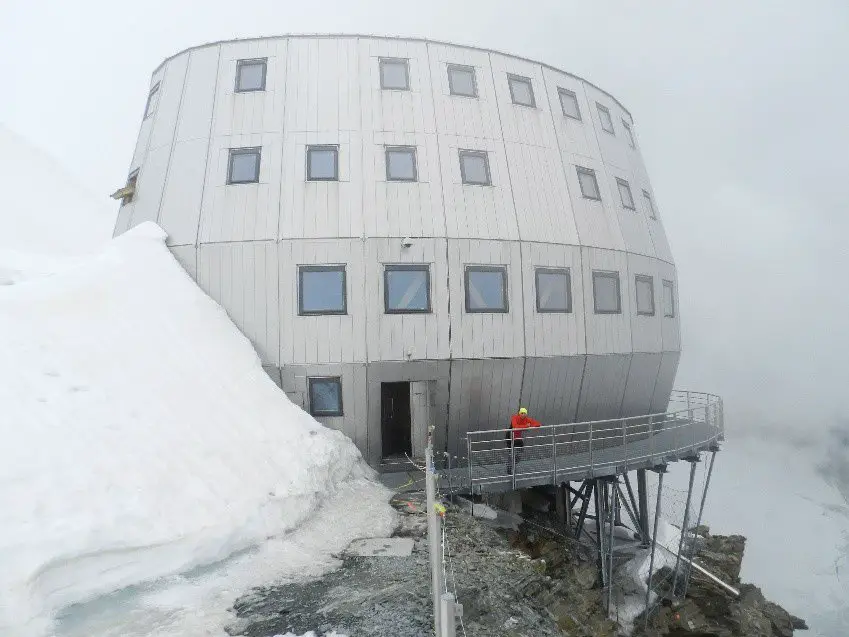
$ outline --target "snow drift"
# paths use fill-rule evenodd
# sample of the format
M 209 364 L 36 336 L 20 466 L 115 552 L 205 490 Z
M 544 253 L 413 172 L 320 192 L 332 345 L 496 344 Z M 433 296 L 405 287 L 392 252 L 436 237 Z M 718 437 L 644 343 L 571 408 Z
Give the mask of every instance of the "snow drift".
M 278 390 L 262 370 L 257 356 L 220 307 L 198 289 L 164 247 L 164 233 L 154 224 L 145 224 L 110 243 L 104 252 L 56 273 L 0 287 L 0 331 L 3 335 L 3 353 L 0 357 L 0 433 L 4 442 L 0 449 L 0 600 L 0 634 L 38 635 L 50 630 L 50 618 L 60 609 L 130 585 L 208 564 L 302 525 L 325 499 L 359 481 L 370 490 L 380 490 L 353 444 L 340 433 L 322 427 Z M 374 519 L 386 522 L 385 511 L 374 511 Z

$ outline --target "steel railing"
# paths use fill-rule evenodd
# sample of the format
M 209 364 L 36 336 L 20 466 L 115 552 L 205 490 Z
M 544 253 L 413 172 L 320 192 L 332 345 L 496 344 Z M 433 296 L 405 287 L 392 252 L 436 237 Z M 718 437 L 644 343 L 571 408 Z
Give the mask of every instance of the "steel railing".
M 713 394 L 676 390 L 671 393 L 668 412 L 622 418 L 543 426 L 522 430 L 523 447 L 511 443 L 509 430 L 504 428 L 469 432 L 467 438 L 468 479 L 471 492 L 489 483 L 500 483 L 504 486 L 557 483 L 565 476 L 572 480 L 576 474 L 586 478 L 623 472 L 681 458 L 698 452 L 722 439 L 724 432 L 722 398 Z

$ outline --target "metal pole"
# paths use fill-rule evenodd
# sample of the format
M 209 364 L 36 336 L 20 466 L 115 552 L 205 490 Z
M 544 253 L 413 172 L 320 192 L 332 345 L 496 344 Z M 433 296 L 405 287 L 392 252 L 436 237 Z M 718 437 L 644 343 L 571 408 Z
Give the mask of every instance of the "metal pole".
M 650 597 L 652 585 L 652 575 L 656 551 L 658 527 L 661 513 L 661 497 L 663 485 L 663 481 L 665 470 L 660 470 L 658 476 L 658 484 L 656 502 L 656 506 L 653 529 L 651 540 L 652 544 L 645 602 L 645 613 L 644 611 L 645 626 L 648 627 Z
M 452 593 L 446 592 L 441 595 L 440 600 L 441 604 L 440 615 L 440 624 L 441 632 L 436 634 L 440 637 L 456 637 L 456 599 Z
M 695 528 L 698 528 L 701 524 L 706 498 L 710 482 L 717 451 L 712 451 L 712 453 L 702 497 L 699 511 Z M 691 572 L 691 568 L 688 568 L 685 578 L 684 587 L 684 595 L 685 597 L 688 589 Z M 694 536 L 693 548 L 690 553 L 690 562 L 692 565 L 692 561 L 695 550 L 695 538 Z
M 472 452 L 472 446 L 471 435 L 467 439 L 467 460 L 468 464 L 469 484 L 469 494 L 474 495 L 473 482 Z M 474 506 L 472 512 L 474 514 Z
M 516 479 L 515 475 L 517 470 L 515 459 L 515 442 L 514 433 L 511 427 L 510 437 L 511 457 L 511 470 L 512 490 L 515 491 L 516 487 Z
M 676 558 L 675 569 L 673 575 L 672 594 L 676 596 L 676 589 L 681 556 L 685 536 L 688 531 L 688 527 L 690 508 L 692 497 L 692 492 L 696 467 L 697 459 L 689 461 L 691 465 L 687 498 L 678 549 Z
M 589 450 L 590 469 L 591 473 L 594 465 L 593 458 L 593 425 L 591 421 L 589 424 L 588 442 Z
M 577 523 L 575 537 L 576 539 L 580 539 L 580 535 L 585 521 L 588 507 L 593 490 L 594 483 L 591 481 L 587 481 L 586 485 L 585 493 L 582 504 Z
M 556 429 L 552 428 L 552 458 L 553 484 L 557 486 L 557 468 L 556 445 L 556 439 L 555 430 Z
M 647 492 L 646 469 L 641 469 L 637 471 L 638 493 L 638 514 L 640 522 L 640 526 L 643 546 L 648 546 L 649 538 L 648 528 L 649 522 L 647 504 Z
M 603 589 L 605 585 L 605 572 L 603 560 L 603 547 L 604 543 L 603 538 L 602 522 L 603 510 L 603 498 L 602 485 L 600 480 L 596 478 L 595 483 L 594 496 L 595 520 L 597 551 L 597 568 L 600 582 Z
M 610 508 L 608 521 L 609 525 L 608 548 L 608 565 L 607 563 L 608 572 L 606 608 L 607 613 L 610 613 L 612 598 L 613 585 L 612 581 L 613 569 L 613 553 L 614 531 L 615 521 L 614 517 L 618 502 L 618 484 L 610 482 L 610 497 L 609 504 Z
M 443 592 L 443 568 L 441 562 L 441 552 L 440 548 L 441 540 L 441 524 L 436 509 L 436 474 L 434 470 L 431 434 L 429 430 L 426 449 L 426 495 L 429 549 L 430 557 L 432 596 L 434 615 L 434 628 L 436 637 L 442 637 L 440 621 L 440 610 L 441 604 L 440 599 Z

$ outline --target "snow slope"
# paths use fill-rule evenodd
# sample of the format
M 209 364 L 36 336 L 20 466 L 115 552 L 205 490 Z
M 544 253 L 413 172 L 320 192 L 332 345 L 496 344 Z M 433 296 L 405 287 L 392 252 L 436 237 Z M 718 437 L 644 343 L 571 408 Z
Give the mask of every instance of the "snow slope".
M 220 308 L 194 285 L 165 247 L 163 231 L 147 223 L 110 243 L 103 252 L 48 276 L 0 287 L 0 330 L 4 342 L 0 365 L 0 512 L 0 635 L 42 635 L 51 631 L 50 619 L 60 610 L 133 585 L 175 576 L 247 549 L 298 565 L 303 571 L 348 537 L 386 534 L 394 522 L 385 491 L 375 483 L 353 444 L 343 434 L 324 428 L 288 400 L 266 376 L 253 349 Z M 247 575 L 258 566 L 235 558 L 227 567 L 241 576 L 220 572 L 218 592 L 252 583 Z M 148 588 L 162 606 L 184 607 L 188 598 L 169 589 Z M 348 518 L 351 497 L 367 504 L 369 511 Z M 284 543 L 285 533 L 307 527 L 313 530 L 294 543 Z M 259 575 L 272 580 L 277 573 L 260 569 Z M 338 538 L 325 542 L 324 528 Z M 190 589 L 195 582 L 190 578 L 181 581 Z

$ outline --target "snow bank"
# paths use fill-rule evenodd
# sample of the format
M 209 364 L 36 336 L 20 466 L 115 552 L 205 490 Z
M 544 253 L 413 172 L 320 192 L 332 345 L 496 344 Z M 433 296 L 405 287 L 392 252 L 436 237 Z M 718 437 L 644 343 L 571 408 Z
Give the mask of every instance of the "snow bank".
M 0 365 L 0 434 L 4 442 L 0 449 L 0 600 L 0 635 L 40 635 L 50 630 L 49 618 L 59 610 L 124 587 L 209 564 L 302 525 L 333 494 L 356 483 L 379 492 L 354 445 L 340 433 L 322 427 L 285 397 L 265 375 L 250 344 L 235 328 L 222 309 L 201 292 L 166 250 L 163 231 L 146 223 L 109 244 L 104 252 L 51 276 L 0 287 L 0 330 L 4 342 Z M 390 514 L 378 508 L 372 517 L 383 532 Z

